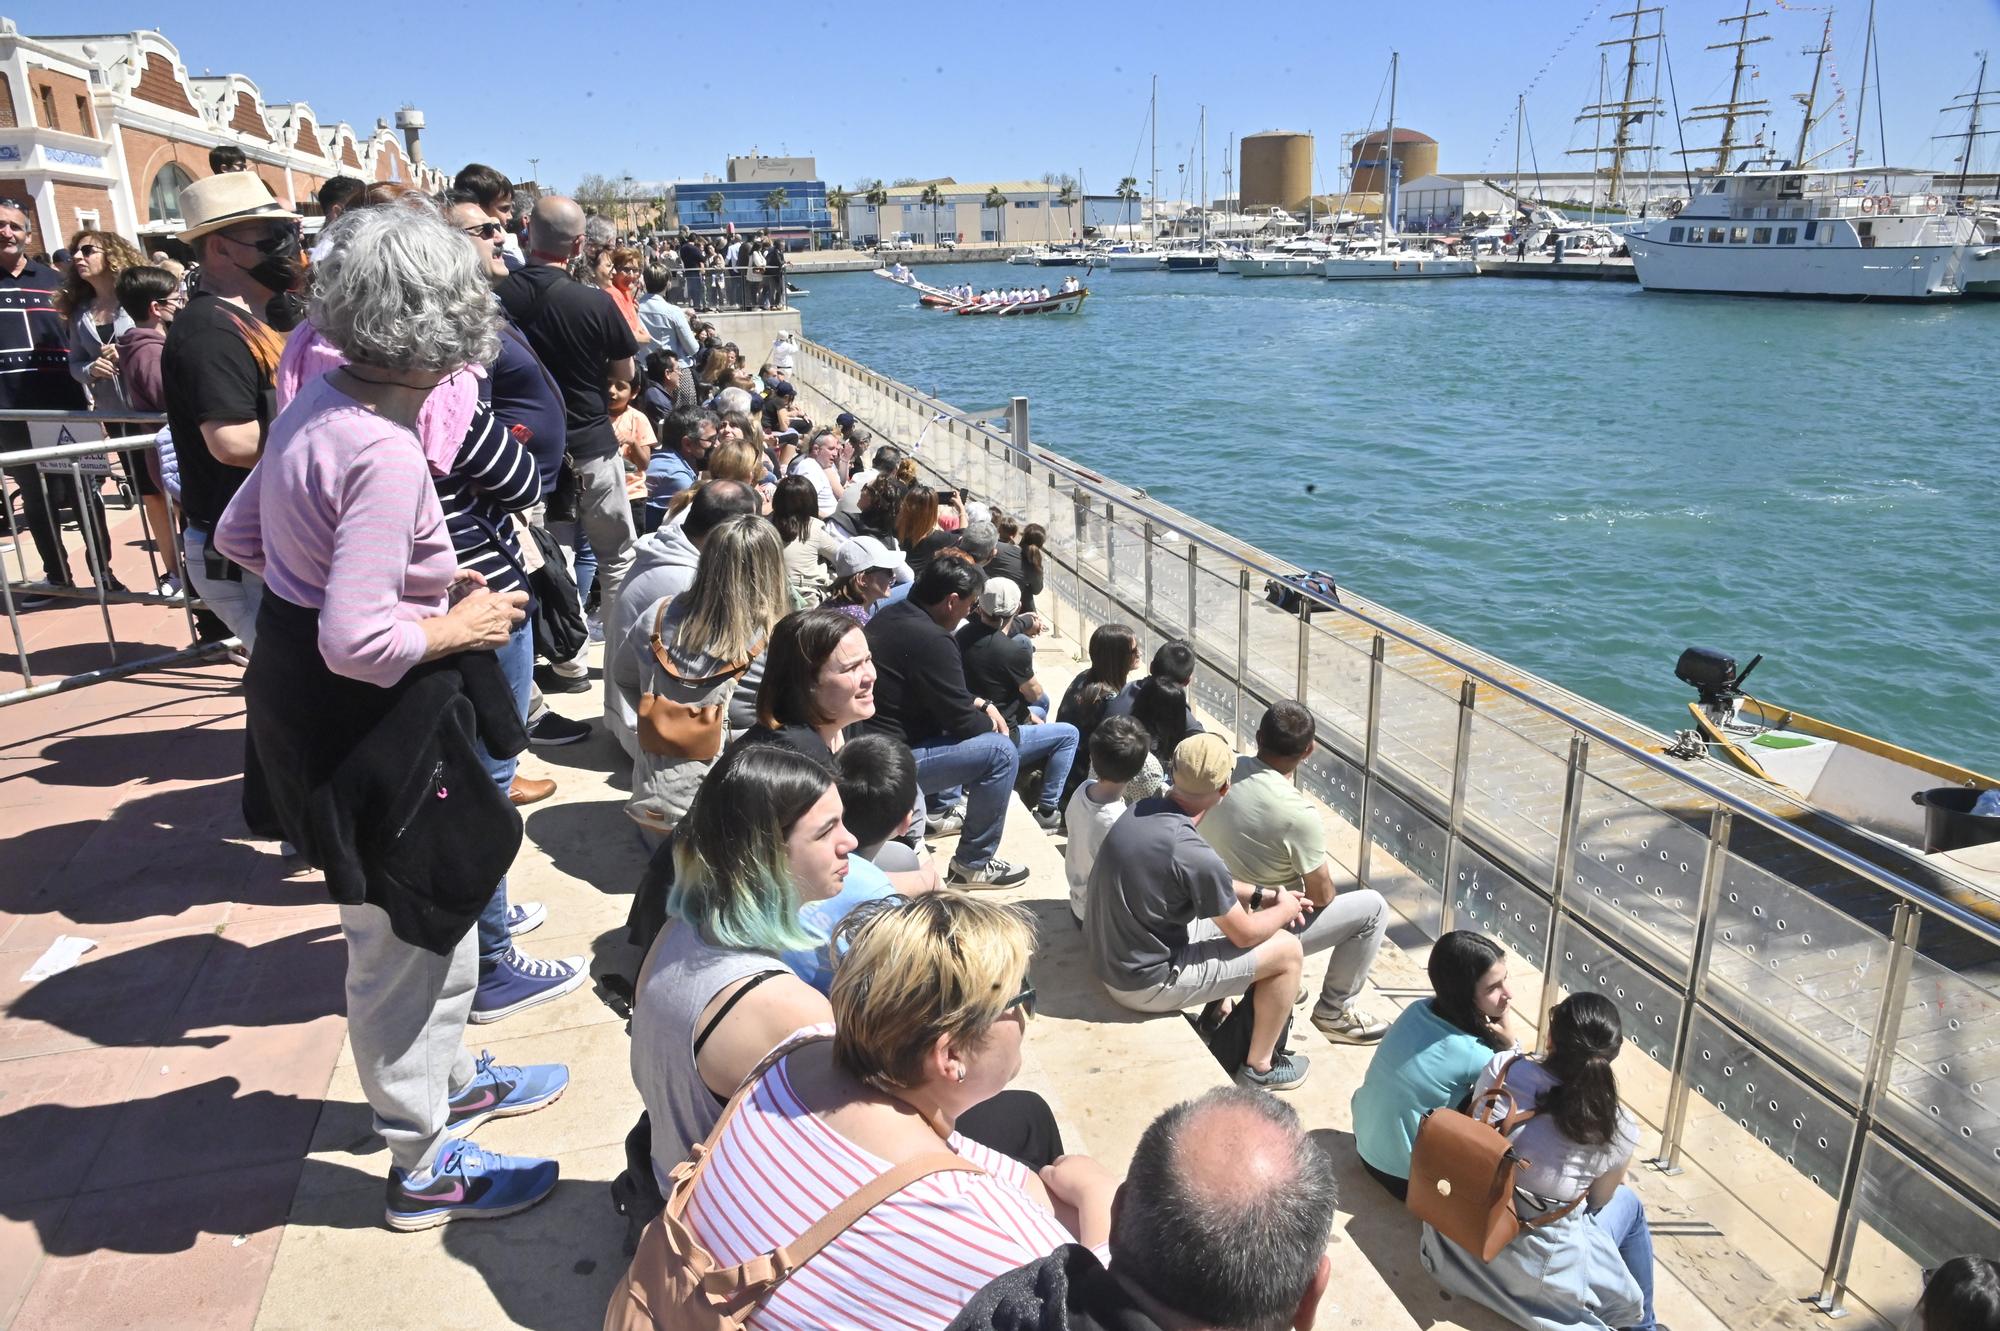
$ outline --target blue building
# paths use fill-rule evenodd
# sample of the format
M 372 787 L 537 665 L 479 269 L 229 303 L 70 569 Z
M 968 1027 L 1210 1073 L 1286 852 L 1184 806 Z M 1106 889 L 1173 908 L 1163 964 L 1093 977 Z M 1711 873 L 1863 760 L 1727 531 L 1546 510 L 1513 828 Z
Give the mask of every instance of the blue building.
M 835 228 L 827 207 L 825 181 L 814 179 L 781 181 L 685 181 L 673 183 L 672 204 L 676 224 L 696 234 L 719 234 L 732 227 L 739 233 L 769 232 L 795 248 L 819 248 Z M 770 207 L 771 195 L 781 189 L 785 198 L 777 210 Z

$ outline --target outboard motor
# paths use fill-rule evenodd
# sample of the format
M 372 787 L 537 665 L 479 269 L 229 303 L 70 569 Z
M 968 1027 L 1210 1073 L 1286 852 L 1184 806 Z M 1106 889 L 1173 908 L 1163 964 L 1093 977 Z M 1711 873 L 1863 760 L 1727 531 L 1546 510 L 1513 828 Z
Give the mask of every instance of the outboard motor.
M 1683 651 L 1675 667 L 1676 677 L 1696 689 L 1702 709 L 1722 716 L 1733 712 L 1735 700 L 1743 696 L 1739 686 L 1763 659 L 1759 653 L 1739 672 L 1733 657 L 1718 650 L 1692 646 Z

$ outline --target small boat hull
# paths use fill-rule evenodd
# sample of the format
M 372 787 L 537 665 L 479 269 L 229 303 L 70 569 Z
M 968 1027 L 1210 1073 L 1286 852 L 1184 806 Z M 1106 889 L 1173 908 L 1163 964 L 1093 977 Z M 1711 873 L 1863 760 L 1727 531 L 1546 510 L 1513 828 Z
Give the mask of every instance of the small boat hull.
M 1403 280 L 1469 277 L 1478 275 L 1476 261 L 1468 257 L 1390 254 L 1386 256 L 1345 256 L 1326 259 L 1321 264 L 1321 275 L 1328 280 Z
M 973 303 L 956 306 L 952 312 L 958 315 L 1012 316 L 1034 314 L 1074 314 L 1079 312 L 1090 293 L 1087 287 L 1072 292 L 1056 293 L 1047 298 L 1006 303 L 984 304 Z
M 1114 271 L 1162 271 L 1165 266 L 1165 255 L 1158 252 L 1137 252 L 1133 253 L 1113 253 L 1103 257 L 1098 266 Z
M 1217 271 L 1220 256 L 1213 254 L 1171 254 L 1166 257 L 1165 266 L 1169 272 L 1212 272 Z

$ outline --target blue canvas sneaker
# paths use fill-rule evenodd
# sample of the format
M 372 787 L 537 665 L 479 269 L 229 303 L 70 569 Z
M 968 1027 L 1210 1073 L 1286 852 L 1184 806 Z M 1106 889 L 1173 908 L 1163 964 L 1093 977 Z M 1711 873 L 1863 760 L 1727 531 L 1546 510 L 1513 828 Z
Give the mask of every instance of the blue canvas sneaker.
M 544 1200 L 556 1186 L 560 1165 L 552 1160 L 501 1155 L 484 1151 L 467 1139 L 452 1138 L 442 1146 L 428 1177 L 413 1175 L 392 1167 L 386 1190 L 385 1222 L 394 1230 L 409 1232 L 430 1229 L 458 1219 L 489 1219 L 518 1213 Z
M 466 1135 L 490 1119 L 530 1113 L 559 1099 L 570 1084 L 567 1067 L 557 1064 L 518 1066 L 496 1064 L 491 1052 L 482 1052 L 477 1061 L 475 1076 L 467 1086 L 451 1100 L 446 1130 L 455 1135 Z
M 498 1021 L 538 1004 L 555 999 L 581 986 L 588 977 L 587 959 L 581 955 L 557 960 L 545 960 L 528 957 L 511 948 L 489 968 L 482 968 L 469 1019 L 472 1023 L 481 1024 Z

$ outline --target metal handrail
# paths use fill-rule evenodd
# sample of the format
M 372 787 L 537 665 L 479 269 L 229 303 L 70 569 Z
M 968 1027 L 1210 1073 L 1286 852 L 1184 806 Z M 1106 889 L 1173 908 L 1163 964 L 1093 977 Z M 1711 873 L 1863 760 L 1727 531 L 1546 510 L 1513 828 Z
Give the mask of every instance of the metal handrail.
M 2000 946 L 2000 924 L 1791 823 L 1732 792 L 1682 768 L 1557 705 L 1426 642 L 1389 623 L 1343 603 L 1325 599 L 1301 588 L 1301 594 L 1326 608 L 1336 610 L 1513 699 L 1523 703 L 1641 765 L 1681 783 L 1751 823 L 1815 853 L 1848 872 L 1948 920 L 1989 943 Z M 1009 439 L 926 394 L 873 371 L 810 340 L 802 339 L 801 348 L 809 353 L 820 352 L 858 376 L 875 380 L 971 426 L 1007 451 L 1037 460 L 1063 475 L 1067 481 L 1174 534 L 1269 578 L 1291 575 L 1228 548 L 1153 511 L 1138 510 L 1129 499 L 1079 474 L 1074 464 L 1044 450 L 1022 449 Z

